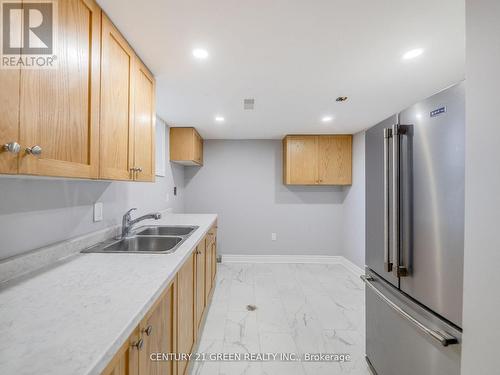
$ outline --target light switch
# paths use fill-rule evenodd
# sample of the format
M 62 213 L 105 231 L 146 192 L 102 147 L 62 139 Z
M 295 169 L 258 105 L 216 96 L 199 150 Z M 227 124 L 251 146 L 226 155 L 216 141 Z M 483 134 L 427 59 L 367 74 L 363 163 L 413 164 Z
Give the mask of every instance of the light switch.
M 94 222 L 98 222 L 103 220 L 103 204 L 102 202 L 98 202 L 94 204 Z

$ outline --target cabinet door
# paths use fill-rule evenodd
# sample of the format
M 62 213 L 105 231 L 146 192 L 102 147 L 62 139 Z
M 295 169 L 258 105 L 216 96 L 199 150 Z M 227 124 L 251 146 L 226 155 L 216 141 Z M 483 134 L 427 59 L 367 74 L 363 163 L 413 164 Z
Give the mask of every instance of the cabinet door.
M 205 278 L 205 300 L 208 301 L 209 297 L 212 287 L 212 270 L 213 264 L 212 257 L 213 253 L 211 250 L 212 241 L 211 236 L 212 235 L 208 234 L 205 241 L 206 241 L 206 255 Z
M 200 165 L 204 164 L 203 163 L 203 140 L 199 134 L 195 129 L 193 129 L 194 135 L 194 161 Z
M 155 82 L 153 76 L 145 66 L 136 58 L 135 83 L 134 93 L 135 101 L 134 132 L 135 136 L 134 149 L 134 167 L 136 170 L 135 179 L 141 181 L 154 181 L 155 175 L 155 139 L 154 135 L 155 127 Z
M 38 146 L 42 149 L 40 155 L 33 155 L 23 151 L 19 159 L 19 173 L 26 174 L 72 177 L 93 178 L 98 177 L 99 145 L 99 123 L 100 41 L 100 32 L 101 28 L 100 9 L 93 0 L 69 0 L 58 2 L 58 21 L 55 48 L 57 63 L 57 69 L 21 69 L 20 90 L 20 143 L 23 148 Z
M 212 262 L 211 272 L 213 283 L 212 281 L 212 286 L 215 286 L 216 282 L 215 283 L 215 278 L 217 270 L 217 262 L 216 243 L 216 237 L 214 237 L 214 241 L 213 241 L 211 250 L 212 252 L 211 258 Z
M 128 44 L 104 13 L 102 13 L 102 49 L 101 68 L 102 72 L 101 81 L 100 132 L 100 177 L 104 179 L 127 180 L 134 178 L 131 169 L 133 165 L 133 146 L 134 142 L 133 125 L 133 93 L 134 53 Z
M 196 254 L 196 328 L 198 329 L 202 318 L 205 306 L 205 257 L 206 255 L 205 242 L 203 239 L 197 247 Z
M 137 329 L 134 331 L 126 342 L 100 375 L 139 375 L 139 354 L 140 350 L 137 345 L 140 339 L 139 330 Z
M 139 354 L 139 374 L 162 375 L 172 374 L 172 366 L 173 362 L 169 361 L 152 361 L 149 356 L 153 353 L 171 353 L 173 340 L 173 316 L 172 309 L 173 287 L 170 287 L 166 292 L 159 300 L 152 310 L 140 324 L 140 330 L 144 345 Z
M 318 136 L 290 136 L 287 140 L 287 160 L 286 164 L 288 180 L 287 183 L 292 184 L 298 184 L 309 185 L 316 184 L 318 180 L 318 171 L 317 167 L 318 153 Z
M 319 136 L 318 151 L 319 155 L 318 159 L 319 175 L 319 184 L 330 185 L 342 185 L 351 184 L 352 177 L 351 174 L 351 167 L 352 135 L 334 135 L 330 136 Z
M 191 353 L 194 342 L 195 316 L 195 265 L 194 254 L 192 254 L 177 274 L 177 353 Z M 177 374 L 182 375 L 186 372 L 188 361 L 177 361 Z
M 0 69 L 0 158 L 0 173 L 16 174 L 18 171 L 18 153 L 6 151 L 3 147 L 4 145 L 10 143 L 19 143 L 19 93 L 20 69 Z

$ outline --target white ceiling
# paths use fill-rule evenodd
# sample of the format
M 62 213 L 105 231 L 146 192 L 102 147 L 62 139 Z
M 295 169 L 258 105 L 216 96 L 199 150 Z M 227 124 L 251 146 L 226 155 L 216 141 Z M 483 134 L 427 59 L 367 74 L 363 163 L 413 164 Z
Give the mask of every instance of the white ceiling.
M 246 138 L 279 138 L 288 133 L 323 133 L 340 132 L 353 133 L 368 127 L 411 104 L 432 94 L 464 78 L 465 11 L 463 0 L 219 0 L 145 0 L 141 1 L 99 0 L 101 5 L 157 77 L 157 113 L 171 125 L 195 126 L 205 138 L 241 139 Z M 418 47 L 425 49 L 424 54 L 412 61 L 403 61 L 401 57 L 405 51 Z M 195 60 L 190 52 L 197 47 L 206 48 L 211 55 L 204 61 Z M 243 98 L 255 98 L 255 111 L 244 111 Z M 349 101 L 339 104 L 334 101 L 340 95 L 349 96 Z M 328 115 L 335 117 L 330 124 L 321 123 L 321 118 Z M 226 118 L 225 124 L 214 123 L 216 114 Z

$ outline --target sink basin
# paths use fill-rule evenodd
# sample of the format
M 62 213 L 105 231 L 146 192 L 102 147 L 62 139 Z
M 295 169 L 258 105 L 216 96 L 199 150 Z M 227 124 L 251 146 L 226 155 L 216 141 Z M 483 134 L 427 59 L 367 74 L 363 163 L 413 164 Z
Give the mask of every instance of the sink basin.
M 136 235 L 141 236 L 185 236 L 190 234 L 199 227 L 193 226 L 144 226 L 134 231 Z
M 153 236 L 143 237 L 138 236 L 124 239 L 105 245 L 98 246 L 88 249 L 83 252 L 120 253 L 173 253 L 178 247 L 184 239 L 183 237 L 174 236 L 166 237 L 151 237 Z

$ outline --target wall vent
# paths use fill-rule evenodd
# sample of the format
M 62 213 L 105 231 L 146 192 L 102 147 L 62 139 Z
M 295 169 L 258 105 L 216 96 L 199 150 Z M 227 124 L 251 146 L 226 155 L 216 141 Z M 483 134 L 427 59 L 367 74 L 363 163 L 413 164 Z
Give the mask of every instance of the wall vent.
M 253 110 L 255 105 L 255 99 L 251 98 L 246 98 L 248 99 L 244 99 L 243 103 L 244 105 L 244 109 L 247 110 Z

